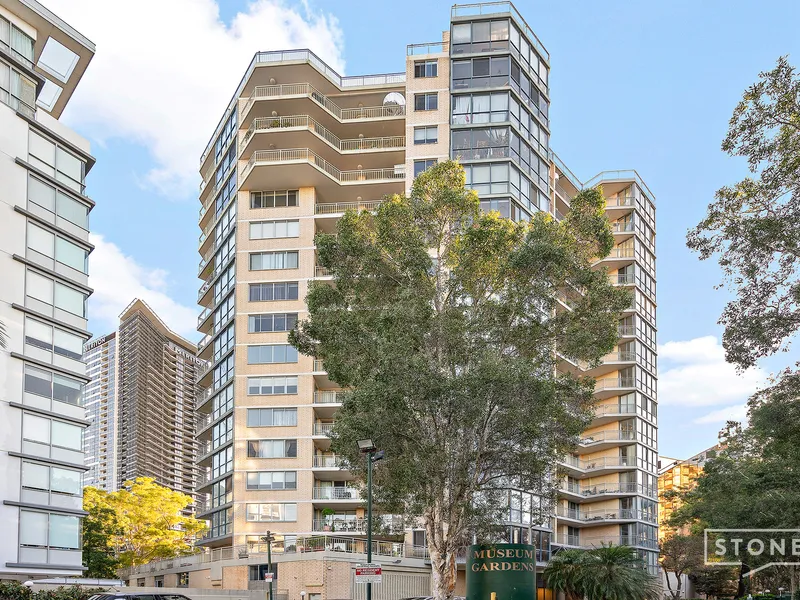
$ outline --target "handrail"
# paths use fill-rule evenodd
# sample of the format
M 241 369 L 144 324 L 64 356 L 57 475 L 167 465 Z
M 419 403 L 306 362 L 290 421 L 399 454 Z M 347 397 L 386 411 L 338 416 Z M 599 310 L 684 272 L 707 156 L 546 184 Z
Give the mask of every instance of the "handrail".
M 405 180 L 405 168 L 365 169 L 342 171 L 309 149 L 305 148 L 298 149 L 262 150 L 255 151 L 249 159 L 242 175 L 242 180 L 246 178 L 256 163 L 274 163 L 303 161 L 311 164 L 327 174 L 340 183 L 381 180 Z
M 615 430 L 605 430 L 584 435 L 584 436 L 580 438 L 580 445 L 588 445 L 608 441 L 635 441 L 637 436 L 635 431 Z
M 328 143 L 341 152 L 349 152 L 367 150 L 401 148 L 405 148 L 405 136 L 389 136 L 370 138 L 341 139 L 310 116 L 306 115 L 295 115 L 297 116 L 273 117 L 261 117 L 254 119 L 252 123 L 241 142 L 241 149 L 247 144 L 255 132 L 267 130 L 293 128 L 299 127 L 307 129 Z
M 331 203 L 320 203 L 315 205 L 315 214 L 334 214 L 346 212 L 348 210 L 366 210 L 371 211 L 376 209 L 384 200 L 373 200 L 371 201 L 343 202 Z
M 332 431 L 333 431 L 334 423 L 314 423 L 313 433 L 316 435 L 329 436 Z
M 321 92 L 309 83 L 294 83 L 292 84 L 277 84 L 256 86 L 246 102 L 242 112 L 246 115 L 256 100 L 264 98 L 273 98 L 287 96 L 307 96 L 340 121 L 404 116 L 406 112 L 404 105 L 392 104 L 370 107 L 341 108 Z
M 328 391 L 314 391 L 314 404 L 326 404 L 343 403 L 343 397 L 346 392 L 342 391 L 326 390 Z
M 441 41 L 439 42 L 411 44 L 407 45 L 407 56 L 411 56 L 431 54 L 437 54 L 449 52 L 449 43 Z
M 341 468 L 344 463 L 344 459 L 340 456 L 336 455 L 315 455 L 313 458 L 313 468 Z
M 361 492 L 359 488 L 346 486 L 344 487 L 316 487 L 312 488 L 312 499 L 333 500 L 361 500 Z
M 604 181 L 632 180 L 645 190 L 651 202 L 655 204 L 656 200 L 655 196 L 635 169 L 628 169 L 626 170 L 620 170 L 604 171 L 594 176 L 583 184 L 585 188 L 593 187 Z

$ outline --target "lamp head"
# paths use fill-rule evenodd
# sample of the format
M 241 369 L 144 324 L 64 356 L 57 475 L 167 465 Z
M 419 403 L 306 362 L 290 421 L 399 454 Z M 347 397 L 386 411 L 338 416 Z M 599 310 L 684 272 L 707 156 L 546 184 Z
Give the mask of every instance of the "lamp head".
M 366 453 L 374 452 L 376 449 L 376 447 L 371 439 L 363 439 L 357 441 L 358 448 L 361 452 Z

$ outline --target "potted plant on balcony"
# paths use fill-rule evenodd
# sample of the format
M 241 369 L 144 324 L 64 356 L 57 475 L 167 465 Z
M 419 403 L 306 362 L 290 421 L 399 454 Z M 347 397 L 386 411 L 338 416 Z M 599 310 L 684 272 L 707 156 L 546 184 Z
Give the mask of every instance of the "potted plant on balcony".
M 335 513 L 334 509 L 328 508 L 324 508 L 322 511 L 322 515 L 324 520 L 323 527 L 323 531 L 331 531 L 331 523 L 330 519 Z

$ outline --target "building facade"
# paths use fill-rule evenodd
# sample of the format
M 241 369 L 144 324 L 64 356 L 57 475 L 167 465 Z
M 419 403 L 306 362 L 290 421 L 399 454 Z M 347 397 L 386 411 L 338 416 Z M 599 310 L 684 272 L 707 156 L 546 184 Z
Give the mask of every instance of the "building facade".
M 197 380 L 207 364 L 196 356 L 196 346 L 170 330 L 145 302 L 137 299 L 132 302 L 121 315 L 118 331 L 86 344 L 84 357 L 92 380 L 87 387 L 86 417 L 91 422 L 84 437 L 84 447 L 88 472 L 84 483 L 112 491 L 119 489 L 125 481 L 140 477 L 152 477 L 159 484 L 194 497 L 197 481 L 197 456 L 195 400 L 199 393 Z
M 542 210 L 560 219 L 569 209 L 570 199 L 584 187 L 603 186 L 616 243 L 611 255 L 596 266 L 607 269 L 614 283 L 632 290 L 632 305 L 620 321 L 620 345 L 598 365 L 578 365 L 562 360 L 560 368 L 597 377 L 597 414 L 574 456 L 565 457 L 557 506 L 545 506 L 531 490 L 508 490 L 508 541 L 536 543 L 542 565 L 561 547 L 593 547 L 608 542 L 633 545 L 654 570 L 657 558 L 654 197 L 635 171 L 605 172 L 582 184 L 550 149 L 549 104 L 549 54 L 515 7 L 506 1 L 452 7 L 449 26 L 438 42 L 408 45 L 404 72 L 343 78 L 309 50 L 256 53 L 201 159 L 200 260 L 200 356 L 212 362 L 200 383 L 207 388 L 200 398 L 201 482 L 197 492 L 206 496 L 200 515 L 211 523 L 203 545 L 212 563 L 231 561 L 208 575 L 211 584 L 226 587 L 225 568 L 243 585 L 259 586 L 267 530 L 276 535 L 277 585 L 293 596 L 303 591 L 326 598 L 336 593 L 314 569 L 281 577 L 298 560 L 326 562 L 363 560 L 365 524 L 361 491 L 330 449 L 328 436 L 342 397 L 317 360 L 299 354 L 287 343 L 286 332 L 307 315 L 304 299 L 310 281 L 331 278 L 315 261 L 314 234 L 332 231 L 346 209 L 373 209 L 384 195 L 409 190 L 414 177 L 439 160 L 455 158 L 464 165 L 468 185 L 479 194 L 482 208 L 521 221 Z M 424 531 L 392 529 L 392 516 L 385 516 L 386 526 L 375 548 L 380 558 L 411 570 L 426 568 Z M 350 598 L 364 593 L 348 579 Z M 404 588 L 405 595 L 427 594 Z
M 87 425 L 82 404 L 87 375 L 81 356 L 83 343 L 88 339 L 86 305 L 92 290 L 88 287 L 89 214 L 95 204 L 85 193 L 85 178 L 94 163 L 88 143 L 58 120 L 93 56 L 95 45 L 35 0 L 0 0 L 0 319 L 7 333 L 0 354 L 0 470 L 3 474 L 0 491 L 0 579 L 28 579 L 39 575 L 81 575 L 80 521 L 82 516 L 83 432 Z

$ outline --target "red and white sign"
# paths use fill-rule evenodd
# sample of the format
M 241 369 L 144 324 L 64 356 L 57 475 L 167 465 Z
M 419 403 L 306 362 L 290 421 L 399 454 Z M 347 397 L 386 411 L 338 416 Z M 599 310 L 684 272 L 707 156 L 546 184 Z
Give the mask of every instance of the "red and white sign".
M 355 569 L 355 583 L 382 583 L 382 570 L 381 565 L 374 563 L 369 563 L 367 564 L 358 564 Z
M 274 573 L 268 572 L 264 574 L 264 581 L 268 583 L 274 582 L 273 581 Z

